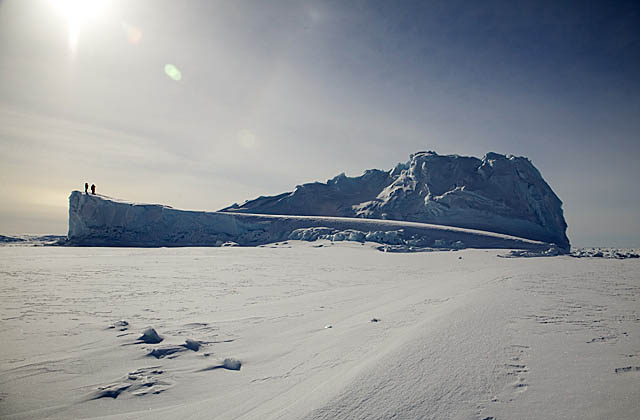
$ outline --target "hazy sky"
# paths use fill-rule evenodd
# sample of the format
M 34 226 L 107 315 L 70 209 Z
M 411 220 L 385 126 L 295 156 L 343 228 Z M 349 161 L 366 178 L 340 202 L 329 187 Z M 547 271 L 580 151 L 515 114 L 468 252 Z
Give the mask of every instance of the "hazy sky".
M 0 0 L 0 233 L 66 233 L 69 193 L 93 182 L 100 193 L 134 201 L 162 203 L 185 209 L 217 210 L 234 202 L 291 190 L 298 184 L 331 178 L 342 171 L 353 177 L 368 168 L 390 169 L 418 149 L 482 157 L 487 151 L 528 156 L 563 202 L 572 245 L 640 246 L 640 2 L 604 1 L 322 1 Z M 180 71 L 169 74 L 164 69 L 169 63 Z

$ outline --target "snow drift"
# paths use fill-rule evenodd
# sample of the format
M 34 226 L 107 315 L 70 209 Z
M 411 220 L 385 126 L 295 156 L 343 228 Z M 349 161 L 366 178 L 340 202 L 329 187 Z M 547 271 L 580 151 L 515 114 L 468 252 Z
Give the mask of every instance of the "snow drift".
M 297 186 L 295 191 L 248 201 L 241 205 L 236 204 L 221 210 L 225 212 L 292 215 L 327 216 L 384 219 L 431 223 L 495 232 L 555 244 L 568 252 L 570 245 L 566 233 L 567 225 L 563 216 L 562 203 L 542 177 L 540 173 L 527 158 L 488 153 L 483 159 L 453 155 L 442 156 L 432 152 L 419 152 L 412 155 L 407 163 L 399 164 L 391 171 L 367 170 L 362 176 L 350 177 L 341 174 L 323 184 L 318 182 Z
M 384 220 L 307 216 L 289 216 L 259 215 L 225 212 L 206 212 L 177 210 L 163 205 L 130 203 L 99 195 L 90 195 L 75 191 L 70 195 L 68 244 L 86 246 L 217 246 L 232 245 L 253 246 L 287 240 L 308 240 L 327 239 L 335 241 L 377 242 L 411 250 L 415 247 L 422 248 L 458 249 L 465 248 L 509 248 L 533 250 L 547 250 L 551 244 L 499 234 L 468 229 L 421 223 Z

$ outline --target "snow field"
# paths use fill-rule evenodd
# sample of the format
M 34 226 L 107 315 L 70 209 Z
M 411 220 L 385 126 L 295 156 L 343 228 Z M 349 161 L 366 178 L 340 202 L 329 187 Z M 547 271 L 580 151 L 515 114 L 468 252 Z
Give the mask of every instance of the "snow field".
M 2 418 L 118 418 L 323 419 L 376 418 L 455 419 L 602 418 L 635 419 L 640 417 L 640 332 L 638 259 L 620 260 L 561 257 L 524 259 L 496 257 L 505 251 L 471 250 L 423 253 L 380 253 L 373 244 L 290 241 L 257 248 L 181 248 L 161 249 L 37 247 L 0 247 L 1 276 L 0 289 L 0 413 Z

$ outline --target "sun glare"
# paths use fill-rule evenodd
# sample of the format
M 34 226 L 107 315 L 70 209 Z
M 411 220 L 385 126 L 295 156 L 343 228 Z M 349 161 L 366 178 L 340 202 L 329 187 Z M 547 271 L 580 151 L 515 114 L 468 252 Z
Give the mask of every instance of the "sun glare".
M 99 17 L 105 11 L 108 0 L 50 0 L 57 11 L 67 19 L 69 38 L 69 45 L 72 52 L 76 50 L 79 37 L 82 26 L 90 21 Z

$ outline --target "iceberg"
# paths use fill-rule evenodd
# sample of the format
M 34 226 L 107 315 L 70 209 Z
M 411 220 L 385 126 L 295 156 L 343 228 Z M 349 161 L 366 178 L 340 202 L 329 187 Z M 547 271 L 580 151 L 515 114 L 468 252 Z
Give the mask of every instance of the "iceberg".
M 369 242 L 391 245 L 410 251 L 416 248 L 452 249 L 471 248 L 521 249 L 537 251 L 546 250 L 555 245 L 506 235 L 456 227 L 402 221 L 320 216 L 276 215 L 246 214 L 237 212 L 211 212 L 178 210 L 164 205 L 127 202 L 101 195 L 94 195 L 73 191 L 69 199 L 69 228 L 66 244 L 80 246 L 166 247 L 209 246 L 227 246 L 231 244 L 242 246 L 255 246 L 282 241 L 293 240 L 313 241 L 317 240 Z
M 324 183 L 316 182 L 297 186 L 294 191 L 274 196 L 262 197 L 222 209 L 221 212 L 235 213 L 323 216 L 394 220 L 444 225 L 498 233 L 555 244 L 564 251 L 569 252 L 570 242 L 566 235 L 567 225 L 563 216 L 562 203 L 528 158 L 488 152 L 482 159 L 456 155 L 439 155 L 432 151 L 412 153 L 408 162 L 398 164 L 393 170 L 383 171 L 378 169 L 366 170 L 362 176 L 352 177 L 341 174 Z

